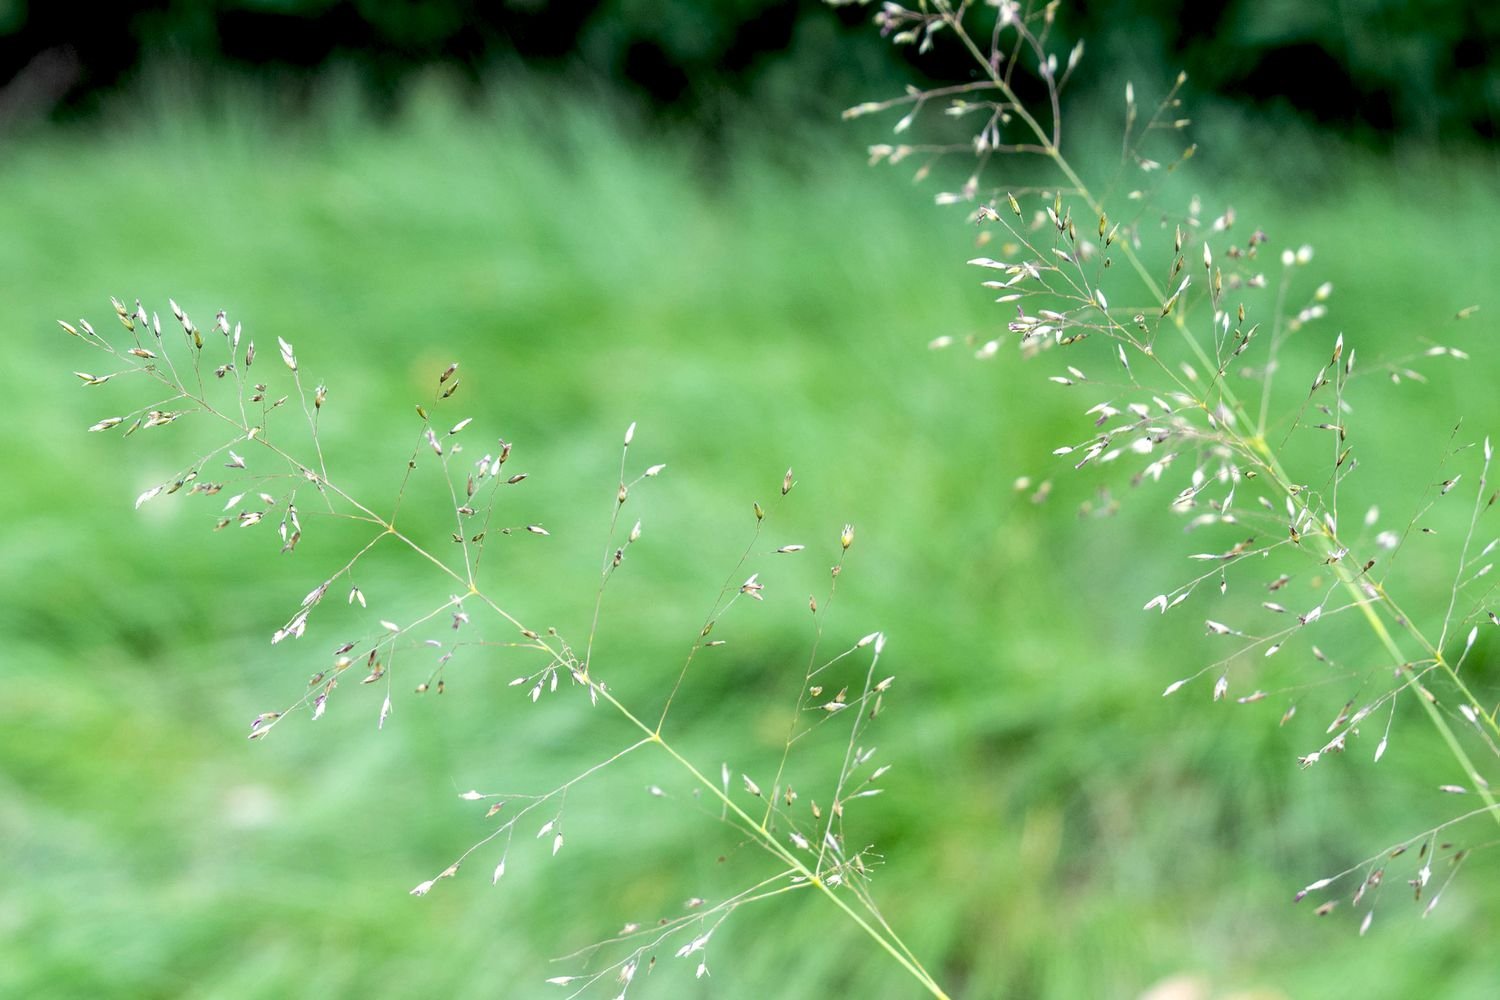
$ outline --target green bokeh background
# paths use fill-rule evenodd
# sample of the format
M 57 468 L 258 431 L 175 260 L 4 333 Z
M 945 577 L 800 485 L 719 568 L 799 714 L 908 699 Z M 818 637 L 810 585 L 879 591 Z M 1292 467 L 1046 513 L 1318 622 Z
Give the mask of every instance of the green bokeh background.
M 426 669 L 406 660 L 386 727 L 376 730 L 382 690 L 344 684 L 316 724 L 297 714 L 260 742 L 242 738 L 252 717 L 291 702 L 347 631 L 408 618 L 448 595 L 444 581 L 392 548 L 364 564 L 368 618 L 332 611 L 300 640 L 271 647 L 268 636 L 350 546 L 336 529 L 281 557 L 269 529 L 212 533 L 217 503 L 179 496 L 130 507 L 206 439 L 187 422 L 123 440 L 83 428 L 144 401 L 127 383 L 85 389 L 68 373 L 98 362 L 54 325 L 60 316 L 112 326 L 108 295 L 242 320 L 271 362 L 275 336 L 294 342 L 304 374 L 331 387 L 321 429 L 332 472 L 355 494 L 388 506 L 438 371 L 459 360 L 464 387 L 442 412 L 474 419 L 472 451 L 497 435 L 516 443 L 510 466 L 530 474 L 512 515 L 552 531 L 497 545 L 493 592 L 525 619 L 586 635 L 625 426 L 638 422 L 631 462 L 668 465 L 628 502 L 645 531 L 607 595 L 596 663 L 625 700 L 656 706 L 788 465 L 798 479 L 748 568 L 762 571 L 768 602 L 734 609 L 675 712 L 681 748 L 709 773 L 773 768 L 812 634 L 805 596 L 822 592 L 843 524 L 858 532 L 825 625 L 830 650 L 882 629 L 895 689 L 875 730 L 887 793 L 850 809 L 849 828 L 886 858 L 874 882 L 887 917 L 956 996 L 1135 996 L 1172 977 L 1199 996 L 1493 996 L 1497 895 L 1493 852 L 1477 852 L 1426 920 L 1394 868 L 1366 938 L 1346 906 L 1319 921 L 1292 891 L 1468 807 L 1435 788 L 1460 777 L 1409 703 L 1377 768 L 1368 733 L 1347 757 L 1296 769 L 1352 686 L 1315 691 L 1294 725 L 1276 726 L 1287 700 L 1212 704 L 1202 683 L 1164 701 L 1159 691 L 1218 655 L 1194 611 L 1146 617 L 1140 605 L 1195 572 L 1183 556 L 1202 547 L 1164 507 L 1181 483 L 1130 489 L 1128 471 L 1073 470 L 1051 450 L 1088 436 L 1098 391 L 1046 382 L 1064 366 L 1107 368 L 1102 346 L 1034 359 L 927 350 L 936 335 L 995 337 L 1006 319 L 967 266 L 976 233 L 907 172 L 866 168 L 860 147 L 881 125 L 840 126 L 761 107 L 713 143 L 638 119 L 610 96 L 510 77 L 476 106 L 436 76 L 415 83 L 394 118 L 378 119 L 336 88 L 309 114 L 284 117 L 273 93 L 174 85 L 136 90 L 93 127 L 34 131 L 0 151 L 0 272 L 6 292 L 7 486 L 0 494 L 4 697 L 0 699 L 0 994 L 19 996 L 559 996 L 543 979 L 579 968 L 550 960 L 701 897 L 718 900 L 765 872 L 750 846 L 695 808 L 681 772 L 643 752 L 568 796 L 564 851 L 521 837 L 496 888 L 486 853 L 421 899 L 409 896 L 485 831 L 464 790 L 541 792 L 604 757 L 630 734 L 575 693 L 532 704 L 508 682 L 528 666 L 501 655 L 456 659 L 442 695 L 411 693 Z M 1204 156 L 1160 193 L 1160 212 L 1180 212 L 1190 192 L 1270 235 L 1270 250 L 1312 242 L 1318 254 L 1295 278 L 1293 302 L 1332 280 L 1332 314 L 1291 343 L 1289 385 L 1316 371 L 1340 329 L 1369 363 L 1438 341 L 1472 356 L 1425 362 L 1429 385 L 1362 383 L 1350 419 L 1365 464 L 1347 486 L 1351 518 L 1378 501 L 1398 526 L 1433 480 L 1454 423 L 1466 442 L 1496 428 L 1496 165 L 1483 153 L 1381 160 L 1273 121 L 1208 121 Z M 631 996 L 917 996 L 915 985 L 824 901 L 793 895 L 738 912 L 714 937 L 706 981 L 668 952 Z M 1452 564 L 1417 548 L 1394 581 L 1415 616 L 1442 611 Z M 445 537 L 446 502 L 421 484 L 409 500 L 414 529 Z M 827 780 L 841 747 L 814 743 L 804 788 Z M 1425 523 L 1460 538 L 1468 508 L 1436 506 Z M 1493 694 L 1495 643 L 1485 639 L 1472 678 Z M 1102 486 L 1123 502 L 1114 517 L 1079 517 Z M 1021 475 L 1055 483 L 1045 505 L 1013 487 Z M 1107 137 L 1112 111 L 1082 106 L 1077 115 Z

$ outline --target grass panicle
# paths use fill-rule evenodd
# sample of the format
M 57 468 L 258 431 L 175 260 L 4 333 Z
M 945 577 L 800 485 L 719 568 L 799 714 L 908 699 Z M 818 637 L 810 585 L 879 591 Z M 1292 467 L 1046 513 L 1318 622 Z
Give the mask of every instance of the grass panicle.
M 122 332 L 106 336 L 86 321 L 61 326 L 102 355 L 106 374 L 78 373 L 86 388 L 128 381 L 150 401 L 91 425 L 94 432 L 167 434 L 165 426 L 195 420 L 211 444 L 136 498 L 136 508 L 174 494 L 205 499 L 213 529 L 275 530 L 266 547 L 291 558 L 307 534 L 341 525 L 361 538 L 352 551 L 317 569 L 316 582 L 269 637 L 273 645 L 330 641 L 332 652 L 287 706 L 254 717 L 248 736 L 259 741 L 292 717 L 316 722 L 334 710 L 369 710 L 378 729 L 396 723 L 401 683 L 419 695 L 445 692 L 447 673 L 505 663 L 521 670 L 511 683 L 522 706 L 571 697 L 574 712 L 611 711 L 632 734 L 615 751 L 552 787 L 537 791 L 464 792 L 458 797 L 479 807 L 490 830 L 409 893 L 420 898 L 480 859 L 492 885 L 500 883 L 515 850 L 532 862 L 564 851 L 568 794 L 630 755 L 656 753 L 676 777 L 650 786 L 645 796 L 668 807 L 711 816 L 764 856 L 764 875 L 753 884 L 722 899 L 693 898 L 681 915 L 625 929 L 574 956 L 589 971 L 550 979 L 576 997 L 598 984 L 624 997 L 639 971 L 663 956 L 691 960 L 696 976 L 706 976 L 713 933 L 738 909 L 797 892 L 823 896 L 932 996 L 946 994 L 880 912 L 871 883 L 881 859 L 845 828 L 861 801 L 880 794 L 885 766 L 866 739 L 895 680 L 880 671 L 885 635 L 871 632 L 828 655 L 825 622 L 855 537 L 848 524 L 821 545 L 768 541 L 775 513 L 797 483 L 789 468 L 767 507 L 755 504 L 749 536 L 679 667 L 662 673 L 668 689 L 659 706 L 625 704 L 608 681 L 627 664 L 600 662 L 596 654 L 610 584 L 648 534 L 633 512 L 646 485 L 663 475 L 666 463 L 637 463 L 636 424 L 624 432 L 590 617 L 577 632 L 527 623 L 505 600 L 542 554 L 553 531 L 573 530 L 519 513 L 514 498 L 530 476 L 510 470 L 516 443 L 493 437 L 476 459 L 468 445 L 481 433 L 469 416 L 450 415 L 463 382 L 456 361 L 434 375 L 429 398 L 415 407 L 407 458 L 385 503 L 355 496 L 336 474 L 340 463 L 359 456 L 324 455 L 318 423 L 339 397 L 327 384 L 310 380 L 292 342 L 277 336 L 277 360 L 257 359 L 254 339 L 221 311 L 206 334 L 175 301 L 170 304 L 177 328 L 143 307 L 111 300 Z M 719 780 L 681 751 L 673 707 L 696 671 L 714 669 L 705 659 L 755 603 L 796 599 L 761 579 L 770 560 L 813 557 L 820 550 L 832 558 L 825 594 L 808 598 L 814 632 L 775 771 L 757 775 L 721 763 Z M 361 582 L 361 559 L 382 545 L 405 549 L 413 568 L 409 590 L 382 611 Z M 788 780 L 798 744 L 831 728 L 844 732 L 831 768 L 797 761 L 800 789 Z M 446 512 L 434 520 L 410 509 L 415 496 L 438 497 Z M 329 595 L 343 595 L 343 613 L 320 627 Z M 339 690 L 351 684 L 373 688 L 374 699 Z
M 1356 362 L 1356 337 L 1327 329 L 1333 285 L 1307 278 L 1315 251 L 1305 244 L 1273 252 L 1268 235 L 1191 195 L 1183 205 L 1165 182 L 1197 152 L 1180 105 L 1186 77 L 1178 74 L 1159 101 L 1144 104 L 1126 83 L 1119 162 L 1086 170 L 1064 153 L 1063 92 L 1085 53 L 1081 42 L 1062 52 L 1053 44 L 1061 4 L 1007 1 L 986 5 L 934 0 L 920 5 L 882 4 L 875 24 L 898 45 L 955 47 L 972 57 L 973 80 L 855 106 L 845 117 L 896 112 L 895 141 L 870 147 L 871 164 L 917 162 L 916 181 L 939 175 L 966 179 L 934 197 L 938 205 L 964 205 L 983 254 L 970 260 L 1009 317 L 998 337 L 938 337 L 932 348 L 965 344 L 979 358 L 993 358 L 1008 342 L 1056 367 L 1051 382 L 1086 397 L 1087 430 L 1052 451 L 1079 470 L 1120 465 L 1141 493 L 1167 483 L 1167 507 L 1195 542 L 1189 579 L 1144 601 L 1145 611 L 1183 616 L 1224 650 L 1195 673 L 1167 683 L 1164 695 L 1206 686 L 1205 698 L 1234 706 L 1267 703 L 1273 724 L 1303 726 L 1311 746 L 1294 762 L 1304 769 L 1356 748 L 1378 763 L 1397 739 L 1423 738 L 1394 720 L 1418 715 L 1450 757 L 1445 774 L 1430 785 L 1437 795 L 1472 795 L 1482 803 L 1297 894 L 1347 892 L 1350 903 L 1366 908 L 1358 932 L 1369 930 L 1376 892 L 1390 861 L 1420 843 L 1411 887 L 1427 915 L 1471 848 L 1437 839 L 1472 821 L 1500 819 L 1485 771 L 1500 755 L 1496 698 L 1464 671 L 1482 629 L 1496 627 L 1491 440 L 1457 423 L 1406 514 L 1395 517 L 1350 499 L 1379 460 L 1379 443 L 1359 437 L 1358 409 L 1378 403 L 1381 384 L 1425 383 L 1428 364 L 1470 360 L 1465 349 L 1430 339 L 1405 356 Z M 1431 586 L 1399 572 L 1410 549 L 1440 546 L 1437 516 L 1467 495 L 1471 506 L 1443 559 L 1450 571 L 1430 619 L 1407 614 L 1408 594 Z M 911 135 L 953 133 L 953 122 L 972 123 L 958 140 L 924 142 Z M 1086 505 L 1083 513 L 1112 513 L 1114 499 Z M 1051 487 L 1018 480 L 1040 502 Z M 1430 888 L 1435 862 L 1448 868 L 1439 888 Z M 1316 909 L 1331 913 L 1336 896 Z

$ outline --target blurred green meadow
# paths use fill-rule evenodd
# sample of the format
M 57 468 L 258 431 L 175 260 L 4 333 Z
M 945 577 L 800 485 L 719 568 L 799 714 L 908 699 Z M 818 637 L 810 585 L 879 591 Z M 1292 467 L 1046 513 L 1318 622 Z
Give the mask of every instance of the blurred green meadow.
M 1499 896 L 1494 852 L 1477 851 L 1425 920 L 1394 870 L 1365 938 L 1347 907 L 1319 920 L 1293 891 L 1472 806 L 1437 792 L 1445 761 L 1417 713 L 1399 716 L 1387 758 L 1370 765 L 1371 737 L 1343 758 L 1298 770 L 1346 693 L 1336 686 L 1283 728 L 1284 700 L 1211 703 L 1206 681 L 1164 700 L 1160 691 L 1216 656 L 1199 608 L 1148 617 L 1140 606 L 1196 572 L 1183 556 L 1204 547 L 1165 509 L 1179 482 L 1130 487 L 1128 470 L 1074 470 L 1051 450 L 1089 437 L 1095 393 L 1046 381 L 1066 364 L 1105 369 L 1107 350 L 976 360 L 963 338 L 998 336 L 1006 317 L 968 266 L 976 232 L 903 172 L 865 166 L 860 129 L 748 119 L 716 145 L 636 119 L 600 94 L 548 92 L 516 80 L 476 106 L 433 79 L 384 120 L 343 96 L 290 120 L 265 94 L 122 101 L 99 127 L 32 131 L 0 147 L 0 264 L 8 320 L 6 488 L 0 492 L 4 690 L 0 711 L 0 995 L 21 997 L 562 996 L 543 981 L 587 966 L 553 959 L 763 876 L 752 847 L 700 810 L 670 762 L 639 753 L 568 795 L 567 844 L 555 858 L 523 828 L 497 887 L 485 851 L 422 899 L 407 894 L 484 834 L 483 808 L 461 792 L 544 791 L 627 743 L 631 734 L 575 693 L 534 704 L 508 682 L 531 667 L 503 653 L 455 659 L 442 693 L 414 694 L 429 667 L 398 663 L 391 718 L 376 730 L 383 688 L 344 684 L 318 722 L 299 712 L 260 742 L 244 739 L 254 716 L 292 703 L 349 630 L 421 612 L 447 596 L 445 581 L 392 547 L 362 563 L 368 615 L 339 610 L 294 642 L 267 642 L 301 598 L 352 550 L 351 537 L 311 520 L 303 548 L 281 556 L 271 526 L 215 533 L 212 497 L 135 498 L 213 440 L 187 421 L 124 439 L 84 428 L 148 400 L 125 379 L 86 389 L 69 373 L 100 363 L 56 319 L 113 327 L 109 295 L 167 314 L 170 295 L 204 326 L 222 307 L 273 361 L 277 335 L 294 343 L 304 376 L 330 386 L 320 425 L 331 474 L 376 508 L 390 507 L 439 371 L 457 360 L 463 385 L 435 422 L 473 417 L 471 453 L 498 436 L 515 443 L 508 468 L 529 473 L 509 516 L 550 530 L 496 545 L 491 590 L 526 620 L 587 634 L 626 425 L 637 423 L 631 463 L 667 465 L 629 499 L 644 532 L 606 594 L 595 667 L 627 703 L 657 706 L 788 466 L 797 479 L 753 557 L 769 600 L 733 610 L 673 712 L 678 740 L 705 773 L 774 769 L 813 633 L 806 596 L 823 594 L 844 523 L 857 535 L 824 622 L 829 650 L 881 629 L 895 685 L 872 732 L 890 773 L 847 823 L 885 858 L 873 881 L 886 916 L 956 997 L 1133 997 L 1171 979 L 1190 996 L 1492 997 Z M 1210 218 L 1226 204 L 1281 247 L 1317 246 L 1295 296 L 1332 280 L 1331 315 L 1292 343 L 1288 385 L 1304 386 L 1341 330 L 1369 362 L 1448 342 L 1472 357 L 1426 361 L 1429 385 L 1368 383 L 1349 418 L 1365 465 L 1346 487 L 1356 501 L 1410 514 L 1459 418 L 1464 440 L 1500 431 L 1495 393 L 1499 191 L 1490 162 L 1382 162 L 1251 127 L 1234 141 L 1281 162 L 1264 177 L 1209 154 L 1163 200 L 1201 194 Z M 917 986 L 826 902 L 793 894 L 738 911 L 714 936 L 706 980 L 666 950 L 632 997 L 915 997 Z M 1444 607 L 1451 565 L 1416 548 L 1394 586 L 1416 613 Z M 406 522 L 440 544 L 451 512 L 419 468 Z M 815 741 L 794 779 L 812 795 L 843 748 Z M 1493 693 L 1495 642 L 1472 676 Z M 1468 506 L 1430 513 L 1461 535 Z M 1475 824 L 1457 838 L 1495 839 Z

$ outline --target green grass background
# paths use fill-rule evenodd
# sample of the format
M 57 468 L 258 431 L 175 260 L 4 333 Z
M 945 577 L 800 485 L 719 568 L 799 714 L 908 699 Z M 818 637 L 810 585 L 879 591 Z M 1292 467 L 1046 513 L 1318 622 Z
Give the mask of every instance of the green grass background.
M 721 898 L 760 871 L 753 850 L 691 808 L 690 787 L 663 761 L 640 755 L 568 797 L 568 846 L 554 859 L 523 830 L 502 883 L 489 886 L 487 854 L 419 900 L 406 891 L 439 871 L 486 828 L 460 791 L 539 791 L 593 763 L 628 734 L 577 696 L 531 704 L 507 682 L 524 669 L 504 656 L 455 660 L 443 695 L 415 696 L 416 663 L 397 679 L 393 718 L 377 733 L 380 691 L 343 685 L 318 723 L 292 717 L 263 742 L 243 739 L 253 716 L 289 703 L 343 635 L 315 619 L 307 638 L 273 647 L 265 640 L 339 554 L 313 530 L 297 555 L 277 557 L 269 529 L 212 534 L 213 502 L 174 496 L 132 511 L 131 500 L 188 458 L 196 432 L 185 423 L 123 440 L 83 428 L 145 400 L 120 383 L 84 390 L 69 373 L 98 363 L 54 321 L 82 316 L 109 330 L 111 293 L 164 312 L 170 295 L 204 325 L 219 307 L 245 323 L 270 364 L 276 335 L 295 342 L 303 372 L 332 388 L 322 430 L 333 473 L 375 504 L 389 503 L 436 373 L 457 359 L 465 385 L 444 413 L 474 419 L 472 453 L 496 435 L 515 442 L 516 521 L 544 521 L 552 537 L 506 539 L 492 590 L 526 619 L 585 634 L 624 427 L 639 422 L 631 460 L 669 467 L 629 501 L 645 530 L 606 600 L 598 663 L 622 697 L 656 705 L 786 467 L 799 479 L 765 541 L 809 545 L 801 557 L 755 557 L 772 600 L 726 619 L 727 645 L 700 665 L 677 718 L 682 746 L 704 768 L 762 773 L 775 757 L 811 635 L 806 594 L 820 592 L 844 522 L 858 533 L 827 621 L 830 649 L 881 628 L 896 686 L 875 731 L 888 788 L 849 821 L 886 859 L 874 882 L 888 917 L 956 996 L 1128 997 L 1180 975 L 1213 996 L 1491 997 L 1498 895 L 1492 852 L 1479 852 L 1425 921 L 1394 867 L 1367 938 L 1346 907 L 1319 921 L 1292 891 L 1468 806 L 1434 791 L 1457 776 L 1416 714 L 1399 716 L 1390 755 L 1372 767 L 1368 733 L 1346 757 L 1298 771 L 1348 689 L 1315 691 L 1295 725 L 1276 727 L 1286 701 L 1210 705 L 1205 683 L 1163 701 L 1160 690 L 1213 657 L 1198 603 L 1162 619 L 1138 609 L 1195 570 L 1180 557 L 1201 547 L 1164 508 L 1180 481 L 1131 491 L 1126 472 L 1073 472 L 1051 449 L 1087 437 L 1095 392 L 1046 382 L 1066 364 L 1107 369 L 1101 346 L 1031 360 L 926 350 L 935 335 L 993 337 L 1005 320 L 965 265 L 975 233 L 904 174 L 864 167 L 860 132 L 752 119 L 716 148 L 621 117 L 607 100 L 509 86 L 472 108 L 434 83 L 383 123 L 341 98 L 302 120 L 255 95 L 125 101 L 97 128 L 34 132 L 0 149 L 0 284 L 5 292 L 7 426 L 1 503 L 0 994 L 12 996 L 561 996 L 542 980 L 578 969 L 550 961 L 637 921 L 677 913 L 687 897 Z M 1180 205 L 1193 190 L 1283 246 L 1318 246 L 1297 293 L 1334 281 L 1333 314 L 1294 346 L 1287 384 L 1302 387 L 1341 329 L 1370 361 L 1430 338 L 1466 348 L 1472 361 L 1432 363 L 1429 387 L 1366 385 L 1350 419 L 1365 463 L 1346 495 L 1404 511 L 1437 475 L 1436 454 L 1461 416 L 1465 441 L 1496 428 L 1497 186 L 1485 160 L 1371 161 L 1250 126 L 1163 196 Z M 734 915 L 709 947 L 710 980 L 667 953 L 631 996 L 917 996 L 914 984 L 823 901 L 793 895 Z M 390 551 L 365 569 L 371 617 L 406 617 L 448 594 L 443 581 Z M 1414 552 L 1397 587 L 1415 609 L 1442 608 L 1450 565 Z M 1076 516 L 1103 483 L 1125 503 L 1113 519 Z M 1056 480 L 1045 506 L 1012 489 L 1019 475 Z M 1473 677 L 1492 694 L 1494 643 L 1486 639 Z M 1277 160 L 1279 172 L 1236 168 L 1242 149 Z M 1464 510 L 1437 508 L 1440 534 L 1461 532 Z M 413 521 L 444 537 L 441 500 Z

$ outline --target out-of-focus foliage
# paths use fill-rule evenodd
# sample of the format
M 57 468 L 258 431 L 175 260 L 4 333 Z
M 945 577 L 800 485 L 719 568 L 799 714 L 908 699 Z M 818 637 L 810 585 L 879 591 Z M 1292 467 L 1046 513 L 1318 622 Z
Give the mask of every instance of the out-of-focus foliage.
M 899 683 L 878 737 L 893 783 L 864 818 L 881 853 L 876 892 L 909 942 L 958 996 L 1132 996 L 1172 976 L 1187 995 L 1491 997 L 1496 852 L 1479 850 L 1426 921 L 1394 875 L 1368 939 L 1343 908 L 1320 920 L 1291 891 L 1450 814 L 1427 755 L 1399 741 L 1373 774 L 1366 760 L 1295 770 L 1322 725 L 1309 714 L 1278 728 L 1279 706 L 1158 698 L 1164 684 L 1204 665 L 1214 638 L 1137 609 L 1183 576 L 1185 535 L 1162 527 L 1162 491 L 1072 471 L 1048 453 L 1091 427 L 1077 396 L 1046 380 L 1063 362 L 926 351 L 935 335 L 995 337 L 1008 318 L 965 265 L 976 233 L 901 172 L 863 167 L 866 118 L 830 139 L 804 125 L 958 65 L 942 46 L 921 67 L 868 28 L 871 6 L 624 0 L 571 4 L 287 0 L 125 3 L 90 9 L 0 0 L 0 125 L 73 119 L 7 140 L 0 180 L 0 271 L 8 280 L 7 398 L 18 427 L 0 446 L 11 479 L 0 495 L 0 676 L 0 995 L 547 996 L 548 959 L 732 886 L 740 846 L 717 824 L 643 790 L 668 778 L 649 765 L 628 773 L 627 792 L 582 789 L 564 855 L 519 858 L 498 888 L 476 864 L 419 901 L 405 893 L 473 840 L 481 821 L 456 796 L 464 788 L 530 788 L 594 762 L 611 735 L 590 712 L 532 711 L 501 656 L 452 675 L 442 698 L 401 689 L 387 727 L 355 689 L 315 724 L 299 714 L 263 743 L 241 739 L 256 711 L 279 706 L 326 657 L 266 638 L 307 587 L 312 548 L 281 558 L 177 496 L 132 512 L 129 501 L 171 470 L 159 440 L 85 433 L 116 399 L 67 373 L 88 364 L 55 319 L 111 321 L 107 295 L 231 312 L 268 345 L 284 335 L 331 388 L 324 433 L 361 495 L 390 496 L 413 433 L 411 406 L 447 362 L 464 363 L 463 413 L 517 443 L 553 562 L 516 561 L 505 590 L 563 627 L 587 619 L 622 427 L 640 421 L 635 446 L 670 469 L 639 496 L 648 526 L 601 633 L 621 693 L 648 696 L 678 661 L 762 500 L 791 463 L 800 479 L 783 540 L 831 544 L 845 520 L 860 531 L 832 616 L 842 636 L 883 628 Z M 1077 144 L 1115 145 L 1121 76 L 1160 83 L 1182 65 L 1195 77 L 1187 110 L 1279 101 L 1310 125 L 1220 135 L 1162 197 L 1234 208 L 1277 247 L 1316 243 L 1315 274 L 1336 287 L 1331 318 L 1371 360 L 1453 337 L 1473 361 L 1351 402 L 1368 481 L 1414 499 L 1460 415 L 1475 438 L 1495 426 L 1496 198 L 1492 167 L 1426 150 L 1407 175 L 1330 141 L 1301 145 L 1319 121 L 1413 136 L 1490 135 L 1495 15 L 1477 5 L 1230 3 L 1222 11 L 1178 0 L 1064 10 L 1060 31 L 1087 38 Z M 908 996 L 909 987 L 826 907 L 770 904 L 726 924 L 712 980 L 663 962 L 644 996 Z M 747 623 L 686 708 L 695 727 L 687 752 L 707 766 L 774 756 L 808 633 L 800 592 L 791 613 Z M 1342 200 L 1200 170 L 1244 148 L 1247 163 L 1322 173 Z M 368 590 L 391 601 L 421 581 L 397 561 L 373 568 Z M 1322 365 L 1327 341 L 1306 339 L 1288 364 Z
M 1279 729 L 1281 707 L 1158 694 L 1212 655 L 1214 637 L 1138 608 L 1190 572 L 1176 524 L 1159 535 L 1168 492 L 1074 472 L 1048 452 L 1093 426 L 1078 395 L 1045 380 L 1063 361 L 925 350 L 935 334 L 996 334 L 1007 317 L 967 266 L 975 232 L 897 173 L 867 169 L 853 144 L 765 130 L 742 122 L 721 175 L 702 175 L 681 133 L 629 138 L 602 108 L 509 88 L 479 110 L 424 87 L 386 122 L 340 108 L 290 122 L 246 96 L 210 114 L 176 106 L 115 131 L 43 133 L 13 147 L 0 187 L 0 270 L 9 278 L 7 400 L 26 428 L 0 444 L 11 479 L 0 495 L 0 653 L 7 690 L 0 712 L 0 994 L 8 996 L 553 996 L 551 958 L 734 885 L 735 837 L 684 803 L 645 794 L 671 773 L 644 766 L 613 788 L 580 787 L 565 852 L 518 854 L 498 888 L 477 862 L 421 900 L 406 895 L 485 829 L 463 789 L 528 789 L 594 762 L 611 733 L 585 705 L 527 703 L 503 655 L 450 673 L 446 695 L 394 691 L 395 715 L 378 731 L 379 695 L 351 685 L 318 723 L 299 713 L 262 743 L 242 738 L 256 712 L 283 705 L 333 648 L 266 641 L 324 568 L 312 543 L 286 557 L 266 534 L 211 531 L 215 511 L 179 494 L 132 511 L 131 499 L 168 473 L 180 424 L 123 439 L 84 431 L 132 393 L 127 384 L 83 388 L 70 372 L 93 362 L 54 320 L 112 321 L 106 295 L 176 300 L 200 317 L 227 307 L 270 352 L 279 334 L 331 389 L 323 424 L 331 462 L 369 497 L 390 498 L 415 433 L 412 407 L 446 363 L 462 360 L 466 383 L 454 405 L 509 441 L 551 535 L 514 562 L 503 591 L 570 632 L 587 619 L 623 425 L 640 421 L 634 449 L 669 468 L 638 497 L 647 528 L 602 619 L 612 681 L 631 696 L 661 691 L 764 501 L 791 464 L 800 480 L 777 539 L 831 545 L 846 519 L 860 531 L 830 619 L 841 637 L 883 628 L 897 685 L 877 739 L 892 782 L 861 822 L 885 858 L 875 888 L 892 921 L 958 996 L 1129 997 L 1174 974 L 1215 995 L 1490 998 L 1496 852 L 1478 850 L 1427 921 L 1394 875 L 1368 938 L 1343 909 L 1320 921 L 1291 891 L 1450 813 L 1425 756 L 1399 740 L 1375 773 L 1364 759 L 1295 769 L 1323 725 L 1309 713 Z M 1370 361 L 1436 335 L 1458 337 L 1473 362 L 1436 367 L 1433 384 L 1360 394 L 1352 420 L 1373 475 L 1427 482 L 1454 419 L 1495 426 L 1493 311 L 1495 193 L 1482 168 L 1452 162 L 1430 182 L 1345 162 L 1340 203 L 1239 186 L 1231 193 L 1244 225 L 1319 248 L 1312 269 L 1337 287 L 1332 317 Z M 910 997 L 911 987 L 829 908 L 790 901 L 747 910 L 725 925 L 709 980 L 664 955 L 642 996 Z M 746 765 L 777 750 L 809 632 L 801 593 L 783 615 L 771 600 L 731 636 L 691 706 L 693 759 Z M 395 559 L 363 584 L 375 603 L 429 582 Z M 1075 516 L 1105 485 L 1124 501 L 1116 519 Z M 1022 474 L 1055 481 L 1046 505 L 1013 486 Z M 1302 341 L 1289 365 L 1322 364 L 1327 338 Z M 1213 178 L 1193 175 L 1190 189 L 1221 205 Z
M 91 7 L 84 17 L 70 5 L 33 0 L 0 3 L 0 121 L 83 112 L 118 85 L 163 64 L 186 62 L 217 74 L 268 71 L 303 80 L 331 69 L 354 72 L 375 94 L 390 96 L 413 71 L 443 63 L 477 83 L 498 65 L 519 60 L 632 88 L 654 110 L 714 126 L 733 113 L 725 97 L 825 111 L 926 73 L 942 79 L 969 72 L 966 54 L 943 44 L 917 68 L 909 51 L 882 45 L 868 25 L 874 5 L 852 4 L 831 8 L 807 0 L 740 0 L 708 4 L 692 0 L 588 0 L 580 3 L 372 0 L 212 0 L 200 4 L 139 0 Z M 1395 136 L 1493 139 L 1500 105 L 1500 75 L 1490 54 L 1500 45 L 1500 6 L 1439 0 L 1366 0 L 1334 5 L 1281 0 L 1208 4 L 1180 0 L 1112 1 L 1059 13 L 1059 31 L 1086 40 L 1097 57 L 1081 68 L 1078 90 L 1111 83 L 1121 68 L 1185 67 L 1197 88 L 1256 109 L 1273 108 L 1374 143 Z

